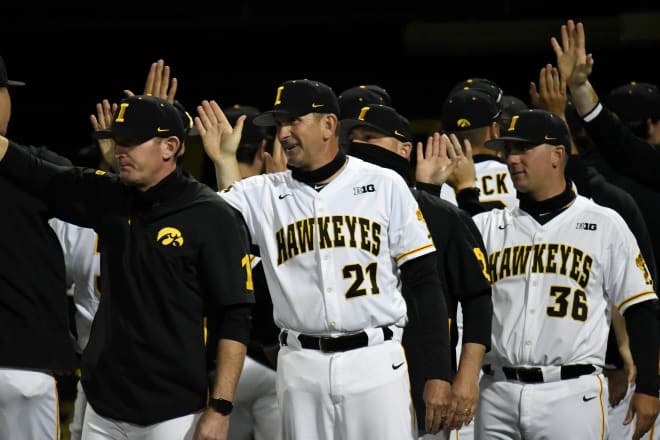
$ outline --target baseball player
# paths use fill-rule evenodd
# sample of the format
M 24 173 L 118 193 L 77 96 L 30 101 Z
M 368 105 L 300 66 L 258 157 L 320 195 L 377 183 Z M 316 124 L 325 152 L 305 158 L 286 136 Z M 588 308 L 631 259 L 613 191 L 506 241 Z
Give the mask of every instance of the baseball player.
M 561 81 L 558 70 L 549 64 L 540 70 L 538 88 L 532 82 L 530 88 L 530 96 L 533 106 L 553 112 L 566 120 L 569 127 L 574 145 L 566 170 L 567 177 L 575 183 L 581 195 L 590 198 L 598 204 L 612 208 L 620 214 L 636 238 L 650 275 L 653 280 L 657 279 L 655 258 L 648 230 L 640 209 L 632 196 L 626 191 L 611 183 L 592 166 L 589 166 L 589 159 L 593 159 L 594 151 L 573 106 L 569 106 L 565 80 Z M 604 373 L 607 379 L 609 395 L 608 415 L 609 413 L 608 439 L 632 439 L 634 424 L 624 424 L 630 401 L 634 393 L 634 378 L 636 370 L 629 347 L 629 338 L 626 331 L 624 319 L 616 308 L 612 308 L 612 321 L 606 354 Z M 621 95 L 632 96 L 628 94 L 626 89 Z
M 281 328 L 277 373 L 277 392 L 283 415 L 283 437 L 306 439 L 415 439 L 417 435 L 415 415 L 411 400 L 406 357 L 400 340 L 408 319 L 406 303 L 399 287 L 418 300 L 427 374 L 425 393 L 427 412 L 424 416 L 427 428 L 434 433 L 442 426 L 442 417 L 451 417 L 450 361 L 446 323 L 447 313 L 435 264 L 435 249 L 422 213 L 404 181 L 394 172 L 345 155 L 338 145 L 338 100 L 330 87 L 314 80 L 291 80 L 278 86 L 274 108 L 254 118 L 255 125 L 276 126 L 277 136 L 288 158 L 288 171 L 259 175 L 236 181 L 235 147 L 231 148 L 232 131 L 216 102 L 203 102 L 196 123 L 206 150 L 220 172 L 234 172 L 224 179 L 235 182 L 220 195 L 243 214 L 253 241 L 259 248 L 273 302 L 275 323 Z
M 226 437 L 232 398 L 244 358 L 250 327 L 250 313 L 254 298 L 252 294 L 247 234 L 235 212 L 210 189 L 192 178 L 177 166 L 177 156 L 181 151 L 186 132 L 180 112 L 165 99 L 143 95 L 135 95 L 122 99 L 113 117 L 109 133 L 115 143 L 114 153 L 119 174 L 77 167 L 54 167 L 27 154 L 15 143 L 0 136 L 0 173 L 39 194 L 62 220 L 94 229 L 98 233 L 101 262 L 100 302 L 82 359 L 82 384 L 88 400 L 82 437 L 93 440 L 138 437 L 151 440 Z M 206 344 L 218 344 L 218 367 L 213 386 L 209 387 L 205 358 Z M 205 322 L 206 318 L 223 322 L 217 339 L 205 341 Z
M 435 244 L 438 249 L 438 269 L 447 293 L 453 361 L 452 404 L 456 409 L 454 419 L 448 422 L 448 427 L 461 429 L 451 438 L 457 438 L 470 424 L 477 403 L 479 374 L 484 353 L 490 346 L 492 309 L 485 251 L 480 233 L 469 216 L 455 206 L 429 193 L 413 189 L 413 193 L 427 222 Z M 348 152 L 352 156 L 395 170 L 411 186 L 409 159 L 413 150 L 413 138 L 408 120 L 399 114 L 392 107 L 380 105 L 365 105 L 360 110 L 341 121 L 342 130 L 346 130 L 350 142 Z M 418 414 L 424 414 L 425 406 L 422 396 L 425 370 L 421 351 L 419 329 L 415 319 L 416 305 L 413 297 L 409 303 L 410 321 L 404 332 L 403 341 L 409 363 L 414 404 Z M 466 331 L 460 352 L 456 354 L 456 348 L 459 342 L 456 315 L 459 302 L 464 306 L 466 318 Z M 449 431 L 445 429 L 443 433 L 434 434 L 424 433 L 422 439 L 447 438 Z M 423 420 L 419 420 L 420 435 L 425 432 Z M 441 137 L 435 136 L 432 141 L 439 141 Z M 455 359 L 460 356 L 460 363 Z
M 497 121 L 501 113 L 499 106 L 493 97 L 478 89 L 462 88 L 453 92 L 446 98 L 442 108 L 442 122 L 443 132 L 448 135 L 454 132 L 462 145 L 466 139 L 471 142 L 476 174 L 476 186 L 479 190 L 479 202 L 490 208 L 502 208 L 508 206 L 517 206 L 518 202 L 515 189 L 506 165 L 493 151 L 484 146 L 486 142 L 499 136 L 499 126 Z M 456 198 L 453 188 L 449 185 L 443 185 L 440 194 L 442 198 L 456 204 Z
M 35 439 L 56 440 L 60 438 L 59 401 L 55 373 L 72 372 L 79 365 L 70 335 L 63 256 L 57 238 L 47 222 L 54 215 L 45 203 L 4 176 L 0 176 L 3 209 L 0 215 L 0 226 L 6 234 L 0 242 L 0 439 Z M 10 89 L 23 83 L 9 80 L 4 60 L 0 56 L 0 138 L 6 134 L 11 114 Z M 27 151 L 42 159 L 65 165 L 69 162 L 46 148 L 23 147 Z
M 602 371 L 610 323 L 609 308 L 616 307 L 625 317 L 633 356 L 638 372 L 631 410 L 637 414 L 637 436 L 649 430 L 658 412 L 657 354 L 658 334 L 655 311 L 657 301 L 651 278 L 634 236 L 618 213 L 575 194 L 564 175 L 570 141 L 567 125 L 554 114 L 541 110 L 528 110 L 514 116 L 504 136 L 488 142 L 487 146 L 503 153 L 520 198 L 520 207 L 490 210 L 473 217 L 483 236 L 488 254 L 493 290 L 493 324 L 492 349 L 485 357 L 475 429 L 476 439 L 505 438 L 603 438 L 606 432 L 608 391 Z
M 340 111 L 340 117 L 343 119 L 349 118 L 353 115 L 359 114 L 360 109 L 364 106 L 370 104 L 379 104 L 388 106 L 392 106 L 392 100 L 390 94 L 381 86 L 374 84 L 353 86 L 338 94 L 338 99 Z

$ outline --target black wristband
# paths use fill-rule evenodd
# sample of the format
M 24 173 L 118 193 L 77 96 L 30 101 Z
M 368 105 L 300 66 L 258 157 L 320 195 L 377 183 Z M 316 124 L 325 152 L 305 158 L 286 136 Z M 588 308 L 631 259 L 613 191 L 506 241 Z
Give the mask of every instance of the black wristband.
M 220 398 L 216 399 L 212 398 L 209 401 L 209 407 L 223 415 L 227 416 L 232 412 L 233 408 L 233 402 Z

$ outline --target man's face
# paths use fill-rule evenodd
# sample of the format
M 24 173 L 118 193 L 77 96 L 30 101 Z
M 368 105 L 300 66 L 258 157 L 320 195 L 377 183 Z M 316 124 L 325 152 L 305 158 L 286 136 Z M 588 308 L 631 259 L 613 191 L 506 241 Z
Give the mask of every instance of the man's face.
M 393 153 L 398 154 L 407 159 L 408 158 L 400 147 L 401 143 L 400 141 L 392 136 L 388 136 L 377 130 L 367 126 L 357 126 L 352 129 L 349 135 L 349 140 L 351 141 L 367 143 L 373 145 L 383 148 Z
M 506 160 L 511 178 L 517 190 L 522 193 L 528 193 L 533 199 L 542 200 L 546 198 L 545 192 L 549 182 L 553 182 L 552 177 L 559 172 L 563 173 L 563 168 L 553 167 L 553 163 L 557 163 L 557 157 L 553 157 L 561 147 L 545 144 L 531 144 L 519 142 L 509 142 L 504 149 L 504 157 Z
M 124 184 L 136 187 L 141 190 L 146 190 L 158 183 L 173 170 L 176 161 L 173 156 L 176 140 L 174 137 L 166 138 L 155 137 L 137 145 L 128 146 L 129 142 L 116 139 L 114 156 L 120 179 Z
M 277 115 L 277 136 L 287 157 L 288 165 L 308 171 L 316 170 L 330 162 L 337 155 L 337 150 L 331 151 L 327 146 L 328 139 L 335 136 L 333 124 L 328 119 L 332 116 L 314 113 L 310 113 L 302 116 L 296 117 L 286 114 Z

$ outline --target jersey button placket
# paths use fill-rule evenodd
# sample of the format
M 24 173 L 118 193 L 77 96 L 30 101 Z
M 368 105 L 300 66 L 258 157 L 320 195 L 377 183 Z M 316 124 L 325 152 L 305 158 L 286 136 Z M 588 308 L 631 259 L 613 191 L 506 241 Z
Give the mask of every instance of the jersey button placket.
M 334 329 L 336 324 L 332 317 L 337 315 L 337 311 L 336 300 L 333 294 L 334 290 L 332 283 L 335 281 L 333 276 L 334 270 L 331 249 L 319 249 L 316 251 L 319 252 L 321 279 L 320 278 L 321 285 L 320 287 L 323 294 L 321 299 L 325 305 L 324 309 L 325 313 L 325 321 L 329 329 Z M 324 204 L 324 198 L 317 195 L 314 199 L 314 209 L 316 218 L 322 218 L 326 210 Z

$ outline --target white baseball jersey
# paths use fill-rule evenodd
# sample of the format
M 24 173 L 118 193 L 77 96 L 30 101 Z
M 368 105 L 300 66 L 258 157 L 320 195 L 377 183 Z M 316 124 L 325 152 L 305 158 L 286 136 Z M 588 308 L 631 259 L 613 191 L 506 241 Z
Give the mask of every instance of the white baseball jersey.
M 401 294 L 397 268 L 407 261 L 434 251 L 434 246 L 426 224 L 417 203 L 403 179 L 393 171 L 367 163 L 350 156 L 344 170 L 320 191 L 293 178 L 290 171 L 259 175 L 243 179 L 219 194 L 243 214 L 254 244 L 259 246 L 267 281 L 273 302 L 275 323 L 280 327 L 310 334 L 339 335 L 369 328 L 394 324 L 404 326 L 407 321 L 406 304 Z
M 480 189 L 479 201 L 488 207 L 501 208 L 518 206 L 518 202 L 516 190 L 510 177 L 507 164 L 497 159 L 480 159 L 485 157 L 485 155 L 475 156 L 476 186 Z M 441 192 L 440 197 L 456 205 L 456 196 L 452 187 L 447 184 L 441 186 Z
M 528 214 L 518 208 L 488 211 L 473 217 L 483 236 L 489 259 L 493 289 L 493 330 L 492 348 L 483 361 L 487 364 L 523 366 L 541 365 L 586 364 L 603 365 L 609 328 L 609 305 L 615 306 L 622 312 L 633 304 L 656 298 L 651 279 L 635 238 L 619 214 L 609 208 L 601 206 L 581 196 L 577 197 L 571 206 L 544 225 L 539 224 Z
M 98 287 L 98 282 L 100 274 L 100 256 L 97 246 L 97 235 L 93 229 L 82 227 L 53 218 L 49 221 L 57 236 L 63 249 L 66 271 L 67 285 L 73 285 L 73 298 L 76 311 L 75 316 L 76 329 L 78 337 L 79 351 L 83 350 L 87 344 L 93 319 L 99 304 L 100 294 Z

